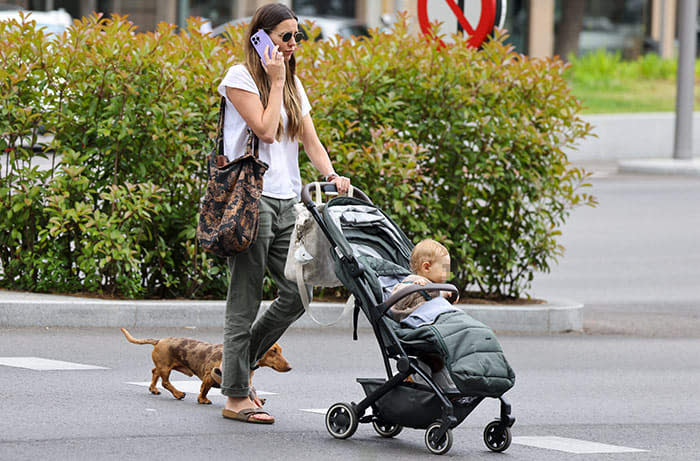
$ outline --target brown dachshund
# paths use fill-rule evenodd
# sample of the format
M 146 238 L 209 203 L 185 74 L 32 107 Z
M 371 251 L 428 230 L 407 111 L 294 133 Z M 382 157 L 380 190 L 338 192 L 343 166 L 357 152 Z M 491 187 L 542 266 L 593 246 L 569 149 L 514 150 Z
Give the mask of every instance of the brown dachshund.
M 193 339 L 177 337 L 169 337 L 161 339 L 134 339 L 126 329 L 120 328 L 128 341 L 135 344 L 153 344 L 152 358 L 155 366 L 152 370 L 152 381 L 149 389 L 152 394 L 161 394 L 156 386 L 158 379 L 161 379 L 163 387 L 171 392 L 176 399 L 183 399 L 186 394 L 176 389 L 169 381 L 170 371 L 175 370 L 189 376 L 197 375 L 202 381 L 197 403 L 204 404 L 211 404 L 210 400 L 206 397 L 211 387 L 220 387 L 213 378 L 212 369 L 220 370 L 222 358 L 222 344 L 214 344 Z M 281 347 L 275 343 L 256 364 L 260 367 L 266 366 L 280 372 L 286 372 L 291 370 L 291 366 L 281 354 Z

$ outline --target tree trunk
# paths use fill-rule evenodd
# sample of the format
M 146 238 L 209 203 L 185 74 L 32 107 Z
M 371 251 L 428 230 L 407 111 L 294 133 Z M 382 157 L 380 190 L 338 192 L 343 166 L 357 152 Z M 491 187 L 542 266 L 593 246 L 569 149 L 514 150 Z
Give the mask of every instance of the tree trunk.
M 579 38 L 583 25 L 583 21 L 585 6 L 585 0 L 567 0 L 562 3 L 562 14 L 555 40 L 555 54 L 559 56 L 566 61 L 569 54 L 578 52 Z

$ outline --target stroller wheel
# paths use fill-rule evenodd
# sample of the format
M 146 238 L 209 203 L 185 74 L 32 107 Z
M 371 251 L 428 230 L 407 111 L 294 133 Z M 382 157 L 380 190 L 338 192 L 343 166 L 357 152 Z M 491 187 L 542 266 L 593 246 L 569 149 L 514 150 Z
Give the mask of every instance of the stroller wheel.
M 328 409 L 325 420 L 327 429 L 332 436 L 339 439 L 343 439 L 351 437 L 358 427 L 358 418 L 352 406 L 346 403 L 336 403 Z
M 487 425 L 484 431 L 484 442 L 489 449 L 495 452 L 503 452 L 510 446 L 512 439 L 510 428 L 501 424 L 500 420 L 496 419 Z
M 432 454 L 441 455 L 447 453 L 452 446 L 453 440 L 452 430 L 448 429 L 444 436 L 435 441 L 436 435 L 442 423 L 436 422 L 430 425 L 426 430 L 425 435 L 425 443 L 428 449 Z
M 384 423 L 380 421 L 374 420 L 372 424 L 376 432 L 381 436 L 385 438 L 390 438 L 394 437 L 399 434 L 403 430 L 403 426 Z

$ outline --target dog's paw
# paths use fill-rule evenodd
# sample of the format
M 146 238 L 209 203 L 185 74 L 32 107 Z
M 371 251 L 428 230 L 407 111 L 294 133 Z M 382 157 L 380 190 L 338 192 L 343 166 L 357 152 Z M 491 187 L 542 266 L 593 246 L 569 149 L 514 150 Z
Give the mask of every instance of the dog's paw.
M 187 393 L 182 393 L 179 395 L 174 395 L 176 399 L 181 400 L 185 398 L 186 394 Z
M 157 389 L 149 389 L 151 393 L 155 395 L 159 395 L 161 392 Z
M 206 398 L 198 397 L 198 403 L 201 404 L 211 404 L 212 402 L 210 400 Z

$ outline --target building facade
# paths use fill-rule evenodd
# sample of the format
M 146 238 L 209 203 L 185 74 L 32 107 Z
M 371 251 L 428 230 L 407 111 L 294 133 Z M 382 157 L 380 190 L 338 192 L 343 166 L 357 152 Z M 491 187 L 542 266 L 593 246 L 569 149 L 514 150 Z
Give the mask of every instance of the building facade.
M 673 57 L 677 23 L 676 13 L 678 0 L 509 0 L 505 27 L 509 31 L 511 43 L 521 52 L 534 56 L 551 56 L 555 54 L 584 53 L 599 49 L 621 52 L 624 57 L 632 58 L 648 51 L 655 51 L 666 57 Z M 75 18 L 98 11 L 108 14 L 128 14 L 131 20 L 143 31 L 153 30 L 160 21 L 183 25 L 189 16 L 200 16 L 209 20 L 213 27 L 233 19 L 252 15 L 256 8 L 271 0 L 10 0 L 9 2 L 30 10 L 49 10 L 63 8 Z M 381 26 L 381 15 L 391 15 L 397 11 L 407 11 L 411 17 L 417 18 L 417 0 L 277 0 L 293 8 L 299 15 L 355 17 L 371 27 Z

